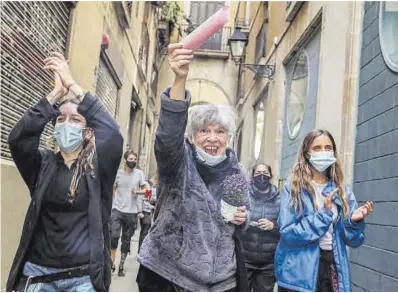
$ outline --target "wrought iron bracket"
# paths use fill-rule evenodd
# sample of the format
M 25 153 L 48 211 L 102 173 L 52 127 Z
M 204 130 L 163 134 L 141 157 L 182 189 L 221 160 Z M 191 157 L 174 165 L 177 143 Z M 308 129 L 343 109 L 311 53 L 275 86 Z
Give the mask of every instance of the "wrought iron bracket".
M 242 63 L 241 66 L 250 70 L 255 73 L 256 76 L 263 78 L 267 78 L 270 80 L 272 80 L 274 76 L 275 72 L 275 65 L 257 64 L 246 64 Z

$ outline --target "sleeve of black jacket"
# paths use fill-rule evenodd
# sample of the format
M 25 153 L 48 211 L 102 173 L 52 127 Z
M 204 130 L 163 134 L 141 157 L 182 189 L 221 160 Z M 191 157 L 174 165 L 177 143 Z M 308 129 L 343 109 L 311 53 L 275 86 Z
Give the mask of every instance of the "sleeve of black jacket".
M 122 155 L 123 149 L 123 139 L 118 124 L 105 107 L 97 98 L 89 93 L 88 92 L 78 108 L 78 112 L 86 118 L 88 127 L 91 127 L 94 131 L 98 162 L 99 169 L 98 173 L 100 178 L 102 195 L 106 201 L 112 201 L 112 192 L 115 179 Z
M 8 139 L 10 151 L 13 159 L 21 175 L 28 187 L 31 194 L 36 184 L 36 182 L 40 169 L 42 158 L 46 151 L 46 150 L 39 151 L 40 137 L 47 123 L 57 116 L 53 108 L 49 103 L 46 98 L 43 98 L 35 105 L 27 110 L 21 119 L 16 124 L 11 131 Z

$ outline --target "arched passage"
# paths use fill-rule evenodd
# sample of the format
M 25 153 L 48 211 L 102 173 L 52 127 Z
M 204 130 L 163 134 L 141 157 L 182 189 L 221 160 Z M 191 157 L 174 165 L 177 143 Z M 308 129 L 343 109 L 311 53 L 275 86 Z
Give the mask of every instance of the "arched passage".
M 192 79 L 187 81 L 186 88 L 191 92 L 192 98 L 191 104 L 195 104 L 203 102 L 214 104 L 221 104 L 230 105 L 230 103 L 227 95 L 223 88 L 213 82 L 203 79 Z

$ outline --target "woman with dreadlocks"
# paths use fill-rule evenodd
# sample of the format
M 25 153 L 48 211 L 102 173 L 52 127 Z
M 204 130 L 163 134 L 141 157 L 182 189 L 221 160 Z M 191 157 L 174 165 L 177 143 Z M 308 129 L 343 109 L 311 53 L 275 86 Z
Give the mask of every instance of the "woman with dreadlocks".
M 344 185 L 342 169 L 338 159 L 338 154 L 335 141 L 331 134 L 325 130 L 315 130 L 306 135 L 299 151 L 298 158 L 292 172 L 290 180 L 284 185 L 278 222 L 280 229 L 280 238 L 275 257 L 275 272 L 280 291 L 295 291 L 344 292 L 351 291 L 351 285 L 349 263 L 346 249 L 346 245 L 354 248 L 360 246 L 364 240 L 365 219 L 372 211 L 374 203 L 368 202 L 359 208 L 353 193 Z
M 50 57 L 45 59 L 45 68 L 54 74 L 55 86 L 52 92 L 27 111 L 14 127 L 9 136 L 10 149 L 15 163 L 31 194 L 31 201 L 26 217 L 19 246 L 7 281 L 7 291 L 19 290 L 36 291 L 75 291 L 79 292 L 96 291 L 108 291 L 111 279 L 110 242 L 108 225 L 112 203 L 112 188 L 121 157 L 123 141 L 118 125 L 98 99 L 89 93 L 84 93 L 72 78 L 67 62 L 61 54 L 53 53 Z M 39 149 L 40 137 L 46 125 L 51 120 L 54 125 L 53 137 L 60 152 Z

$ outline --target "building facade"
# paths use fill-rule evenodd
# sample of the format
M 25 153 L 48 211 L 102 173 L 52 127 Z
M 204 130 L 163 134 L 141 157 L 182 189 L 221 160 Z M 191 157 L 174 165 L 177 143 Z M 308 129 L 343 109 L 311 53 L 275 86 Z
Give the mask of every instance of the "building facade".
M 345 177 L 345 182 L 352 187 L 360 204 L 371 200 L 375 202 L 375 211 L 367 220 L 365 243 L 359 249 L 349 249 L 353 287 L 354 291 L 396 291 L 398 287 L 397 278 L 397 211 L 397 153 L 398 45 L 396 37 L 398 33 L 398 8 L 395 2 L 275 2 L 246 2 L 246 7 L 251 5 L 249 26 L 238 24 L 241 30 L 247 32 L 248 40 L 244 63 L 248 64 L 240 77 L 242 89 L 237 96 L 240 126 L 235 145 L 241 162 L 248 170 L 257 163 L 264 162 L 271 165 L 275 176 L 274 183 L 280 186 L 289 176 L 303 138 L 311 129 L 322 128 L 329 130 L 335 138 Z M 270 80 L 247 69 L 252 64 L 274 66 L 275 74 Z
M 98 96 L 119 124 L 124 138 L 124 149 L 134 149 L 140 155 L 139 166 L 150 176 L 150 149 L 156 121 L 157 78 L 160 65 L 160 52 L 166 44 L 160 37 L 158 26 L 161 9 L 158 2 L 1 2 L 1 80 L 1 205 L 1 288 L 3 288 L 18 244 L 24 217 L 30 200 L 28 192 L 10 156 L 7 140 L 10 130 L 27 109 L 49 93 L 52 85 L 52 75 L 43 71 L 43 60 L 52 51 L 62 52 L 70 60 L 70 66 L 73 77 L 82 87 Z M 52 130 L 48 125 L 41 141 L 42 147 L 47 147 L 46 138 Z
M 367 220 L 365 244 L 350 252 L 353 288 L 356 291 L 398 291 L 398 285 L 398 229 L 397 221 L 398 199 L 398 69 L 398 2 L 365 2 L 362 9 L 363 17 L 361 24 L 362 41 L 360 49 L 361 53 L 359 76 L 359 90 L 358 95 L 353 185 L 357 200 L 361 203 L 371 200 L 375 202 L 374 212 Z

